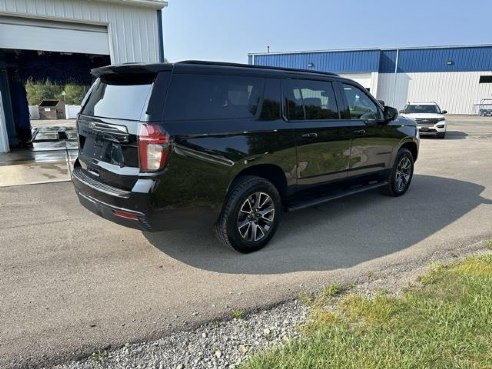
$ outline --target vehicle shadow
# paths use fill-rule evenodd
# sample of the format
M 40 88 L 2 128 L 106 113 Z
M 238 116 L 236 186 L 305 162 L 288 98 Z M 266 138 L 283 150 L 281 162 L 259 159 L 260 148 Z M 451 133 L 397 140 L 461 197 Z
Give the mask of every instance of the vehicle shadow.
M 466 132 L 458 131 L 447 130 L 446 133 L 445 140 L 452 140 L 465 139 L 469 136 Z M 433 135 L 423 135 L 422 134 L 421 139 L 435 139 L 439 140 L 441 139 Z
M 334 201 L 321 206 L 285 214 L 276 235 L 267 247 L 255 253 L 243 255 L 218 243 L 211 229 L 200 229 L 153 233 L 143 233 L 151 244 L 169 256 L 193 267 L 222 273 L 241 274 L 272 274 L 302 271 L 324 271 L 349 267 L 405 249 L 428 237 L 461 217 L 481 204 L 492 204 L 491 200 L 480 197 L 484 187 L 473 183 L 446 178 L 423 175 L 415 175 L 410 189 L 405 196 L 394 198 L 383 196 L 377 190 Z

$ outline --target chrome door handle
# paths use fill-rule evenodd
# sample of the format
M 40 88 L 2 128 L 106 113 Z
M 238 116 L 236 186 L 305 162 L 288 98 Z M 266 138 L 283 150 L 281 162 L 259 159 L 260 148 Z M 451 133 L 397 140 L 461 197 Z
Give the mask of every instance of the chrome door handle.
M 317 138 L 318 136 L 318 134 L 314 132 L 310 132 L 312 133 L 308 133 L 302 134 L 302 138 Z
M 366 131 L 363 129 L 359 130 L 354 130 L 353 133 L 358 136 L 362 136 L 366 134 Z

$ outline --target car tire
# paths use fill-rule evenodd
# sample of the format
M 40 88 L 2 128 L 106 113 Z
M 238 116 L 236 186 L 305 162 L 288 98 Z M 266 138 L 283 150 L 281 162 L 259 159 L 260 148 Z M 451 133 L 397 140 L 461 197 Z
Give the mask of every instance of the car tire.
M 444 133 L 439 133 L 437 134 L 437 138 L 442 139 L 444 139 L 446 135 L 446 132 L 442 132 Z
M 390 196 L 397 197 L 403 195 L 408 189 L 410 185 L 411 181 L 413 177 L 414 165 L 414 161 L 413 157 L 411 153 L 408 149 L 401 148 L 398 152 L 392 169 L 390 175 L 387 186 L 383 190 L 384 193 Z
M 232 184 L 220 215 L 215 227 L 217 237 L 224 244 L 241 253 L 248 253 L 256 251 L 264 247 L 271 239 L 274 235 L 279 223 L 282 210 L 282 205 L 281 198 L 277 189 L 271 182 L 261 177 L 253 176 L 243 176 L 236 180 Z

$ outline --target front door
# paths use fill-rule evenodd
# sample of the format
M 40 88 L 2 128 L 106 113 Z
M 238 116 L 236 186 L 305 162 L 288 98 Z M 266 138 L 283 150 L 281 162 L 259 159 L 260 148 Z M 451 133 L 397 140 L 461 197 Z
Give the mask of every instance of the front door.
M 349 172 L 349 176 L 372 174 L 389 167 L 391 160 L 393 149 L 401 138 L 395 126 L 387 125 L 383 120 L 383 113 L 381 107 L 362 89 L 355 85 L 344 83 L 341 85 L 347 109 L 346 116 L 350 123 L 352 137 Z

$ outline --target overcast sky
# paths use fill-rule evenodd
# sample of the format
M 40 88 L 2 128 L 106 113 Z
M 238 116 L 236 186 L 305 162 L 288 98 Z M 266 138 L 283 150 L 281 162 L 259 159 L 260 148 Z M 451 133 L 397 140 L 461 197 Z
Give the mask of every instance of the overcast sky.
M 172 62 L 189 59 L 214 60 L 246 63 L 248 52 L 266 51 L 268 44 L 271 51 L 290 51 L 323 49 L 453 45 L 492 44 L 492 31 L 491 26 L 492 0 L 460 0 L 415 0 L 403 2 L 392 0 L 306 0 L 302 1 L 282 0 L 168 0 L 169 6 L 164 9 L 164 33 L 166 58 Z

